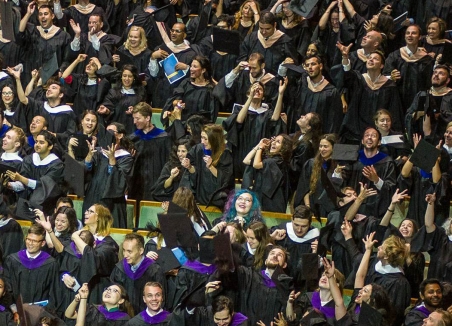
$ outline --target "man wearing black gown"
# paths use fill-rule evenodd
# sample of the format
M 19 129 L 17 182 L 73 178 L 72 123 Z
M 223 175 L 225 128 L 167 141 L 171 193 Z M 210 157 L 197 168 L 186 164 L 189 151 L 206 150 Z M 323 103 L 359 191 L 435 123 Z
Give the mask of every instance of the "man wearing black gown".
M 367 69 L 366 64 L 367 60 L 371 53 L 381 48 L 383 40 L 380 32 L 373 30 L 368 32 L 362 39 L 361 44 L 361 48 L 357 50 L 350 53 L 350 59 L 351 65 L 353 70 L 357 70 L 361 73 L 366 73 Z
M 26 249 L 10 255 L 6 258 L 4 266 L 4 274 L 8 283 L 10 284 L 14 303 L 21 294 L 24 303 L 30 303 L 48 300 L 48 307 L 55 307 L 55 300 L 56 294 L 55 289 L 55 285 L 58 280 L 58 274 L 59 268 L 55 259 L 41 249 L 45 244 L 45 230 L 41 225 L 34 224 L 29 229 L 25 241 L 26 245 Z
M 146 307 L 146 305 L 142 298 L 142 290 L 147 282 L 158 282 L 164 286 L 166 282 L 165 276 L 159 265 L 154 263 L 154 261 L 144 255 L 144 238 L 140 235 L 136 233 L 131 233 L 126 235 L 123 245 L 123 251 L 124 259 L 118 262 L 112 272 L 110 279 L 113 283 L 121 284 L 127 291 L 131 303 L 135 312 L 143 311 Z
M 422 302 L 411 309 L 406 315 L 404 325 L 407 326 L 423 326 L 423 320 L 429 316 L 434 311 L 442 306 L 443 291 L 443 287 L 441 283 L 436 279 L 426 279 L 419 285 L 420 295 Z
M 169 153 L 172 144 L 171 137 L 163 130 L 155 127 L 152 123 L 151 119 L 152 113 L 152 109 L 150 105 L 141 101 L 133 108 L 133 115 L 134 123 L 137 129 L 130 137 L 135 147 L 136 151 L 134 169 L 131 183 L 133 186 L 129 191 L 129 196 L 137 201 L 142 200 L 152 200 L 152 188 L 158 179 L 163 168 L 169 157 Z
M 241 45 L 240 54 L 237 60 L 239 62 L 244 61 L 253 53 L 257 52 L 263 54 L 265 61 L 265 66 L 268 71 L 275 74 L 277 73 L 279 64 L 283 62 L 287 58 L 292 58 L 296 65 L 298 62 L 298 55 L 290 37 L 276 29 L 277 22 L 273 13 L 269 12 L 261 15 L 259 22 L 259 31 L 253 32 L 245 38 Z

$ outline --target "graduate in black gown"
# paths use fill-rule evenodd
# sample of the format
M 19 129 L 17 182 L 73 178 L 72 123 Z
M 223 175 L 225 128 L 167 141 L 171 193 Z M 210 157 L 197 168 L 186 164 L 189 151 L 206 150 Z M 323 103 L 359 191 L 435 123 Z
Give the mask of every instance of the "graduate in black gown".
M 107 148 L 96 147 L 96 140 L 92 141 L 90 150 L 84 161 L 87 170 L 91 177 L 86 189 L 83 205 L 83 212 L 94 203 L 101 203 L 109 209 L 114 219 L 113 223 L 113 227 L 124 228 L 130 227 L 127 222 L 127 215 L 125 193 L 129 184 L 129 180 L 131 176 L 134 159 L 131 154 L 133 147 L 133 143 L 127 137 L 127 133 L 123 125 L 114 121 L 106 130 L 113 130 L 115 137 L 114 143 L 107 146 Z
M 284 128 L 281 117 L 280 119 L 283 103 L 284 94 L 287 84 L 287 79 L 281 82 L 278 94 L 278 100 L 275 108 L 271 108 L 268 104 L 262 102 L 265 92 L 265 86 L 259 81 L 254 82 L 247 91 L 248 97 L 243 106 L 235 106 L 232 114 L 223 122 L 223 126 L 227 133 L 226 137 L 231 147 L 233 156 L 234 166 L 234 173 L 236 178 L 242 178 L 246 166 L 243 164 L 243 160 L 252 148 L 263 138 L 270 138 L 279 134 Z
M 108 125 L 113 122 L 117 122 L 123 124 L 128 135 L 135 131 L 132 113 L 133 106 L 146 99 L 145 98 L 145 92 L 140 79 L 138 75 L 139 73 L 136 66 L 126 64 L 122 66 L 121 73 L 121 80 L 115 87 L 110 89 L 98 108 L 97 113 L 102 116 L 104 125 Z
M 7 204 L 2 200 L 0 204 L 0 245 L 3 255 L 3 260 L 9 255 L 17 252 L 24 248 L 23 232 L 21 226 L 15 219 L 11 217 L 7 207 Z
M 6 123 L 9 127 L 14 126 L 18 127 L 25 131 L 29 128 L 28 127 L 25 114 L 26 114 L 26 106 L 20 102 L 17 96 L 15 86 L 12 84 L 5 84 L 1 90 L 2 95 L 1 96 L 0 108 L 3 112 L 2 111 L 2 116 L 6 119 Z
M 443 54 L 445 42 L 451 42 L 445 39 L 446 23 L 443 19 L 437 17 L 433 17 L 428 20 L 426 27 L 427 31 L 427 35 L 422 37 L 420 40 L 420 46 L 425 48 L 427 53 L 438 61 L 438 55 Z
M 119 326 L 126 325 L 133 315 L 133 309 L 128 300 L 127 292 L 120 284 L 112 284 L 105 288 L 102 295 L 101 305 L 95 304 L 87 304 L 87 299 L 89 295 L 88 283 L 84 283 L 77 294 L 74 299 L 67 308 L 65 312 L 66 319 L 76 319 L 77 325 L 108 325 Z
M 247 36 L 241 44 L 240 54 L 236 62 L 244 61 L 249 57 L 251 53 L 258 52 L 264 55 L 267 70 L 271 73 L 276 73 L 278 69 L 279 64 L 283 62 L 286 58 L 292 58 L 296 65 L 298 62 L 298 55 L 290 37 L 282 32 L 276 29 L 276 17 L 271 12 L 267 12 L 260 17 L 259 24 L 259 31 L 254 32 Z
M 48 307 L 57 307 L 56 296 L 56 285 L 55 280 L 57 280 L 59 267 L 55 259 L 41 250 L 45 243 L 45 230 L 41 225 L 34 224 L 28 229 L 28 233 L 26 237 L 26 249 L 20 251 L 12 254 L 7 257 L 4 263 L 4 275 L 11 288 L 10 290 L 15 303 L 20 294 L 24 303 L 31 303 L 41 301 L 48 300 Z M 35 257 L 31 261 L 29 257 Z
M 405 36 L 405 40 L 406 46 L 399 49 L 389 54 L 383 71 L 383 75 L 390 76 L 392 80 L 396 82 L 397 87 L 400 93 L 403 106 L 405 108 L 409 107 L 416 94 L 420 91 L 426 91 L 431 85 L 431 78 L 433 70 L 434 59 L 428 55 L 426 51 L 418 46 L 421 33 L 420 27 L 416 25 L 411 25 L 406 29 Z
M 81 115 L 87 110 L 96 111 L 101 103 L 103 102 L 110 89 L 110 84 L 108 80 L 97 75 L 97 71 L 100 69 L 101 65 L 98 58 L 92 57 L 89 61 L 85 68 L 85 70 L 83 74 L 72 73 L 77 66 L 85 61 L 89 57 L 85 54 L 79 54 L 77 58 L 62 74 L 62 78 L 70 77 L 71 81 L 70 86 L 76 93 L 74 100 L 73 108 L 77 119 L 81 119 Z
M 101 302 L 104 288 L 110 284 L 109 278 L 113 269 L 118 261 L 119 246 L 110 235 L 110 230 L 113 223 L 113 218 L 108 208 L 100 204 L 94 204 L 84 212 L 84 229 L 88 230 L 95 236 L 95 245 L 94 254 L 97 272 L 95 276 L 91 278 L 89 283 L 91 290 L 91 294 L 89 298 L 90 303 L 94 303 L 95 304 Z
M 12 302 L 11 296 L 10 295 L 7 290 L 8 286 L 4 277 L 0 275 L 0 324 L 7 326 L 12 326 L 16 325 L 13 318 L 13 314 L 9 307 L 9 306 Z
M 289 198 L 288 166 L 291 154 L 292 146 L 292 142 L 289 136 L 285 134 L 281 134 L 271 140 L 266 138 L 261 139 L 258 145 L 251 150 L 244 159 L 243 163 L 248 166 L 245 170 L 243 177 L 242 188 L 252 190 L 256 193 L 264 211 L 281 212 L 285 214 Z
M 162 284 L 165 294 L 166 283 L 166 279 L 162 269 L 153 259 L 149 258 L 144 255 L 144 238 L 140 235 L 136 233 L 131 233 L 126 235 L 123 244 L 123 249 L 124 259 L 118 262 L 110 275 L 110 279 L 113 283 L 122 285 L 127 291 L 132 307 L 137 313 L 145 309 L 146 305 L 143 301 L 143 294 L 142 290 L 147 282 L 157 282 Z
M 171 320 L 172 316 L 171 313 L 163 309 L 162 307 L 164 300 L 164 293 L 162 285 L 156 282 L 149 282 L 145 284 L 143 291 L 143 300 L 148 308 L 140 312 L 135 312 L 138 314 L 128 322 L 125 326 L 143 326 L 150 325 L 163 326 L 170 325 Z
M 428 278 L 421 282 L 419 287 L 419 291 L 421 296 L 421 300 L 407 313 L 404 322 L 404 326 L 413 326 L 422 325 L 424 319 L 428 318 L 432 312 L 441 307 L 443 302 L 442 303 L 444 289 L 443 284 L 439 280 L 435 279 Z
M 129 196 L 137 201 L 142 200 L 152 200 L 152 189 L 159 177 L 160 173 L 168 159 L 172 143 L 171 137 L 163 130 L 156 127 L 152 123 L 152 109 L 149 104 L 142 102 L 133 107 L 133 118 L 137 130 L 129 136 L 133 143 L 136 151 L 132 180 L 133 187 L 129 188 Z
M 178 87 L 175 88 L 172 96 L 168 98 L 162 110 L 161 121 L 163 125 L 168 126 L 169 120 L 169 116 L 174 109 L 178 108 L 182 111 L 181 116 L 181 121 L 186 121 L 189 116 L 193 114 L 201 114 L 211 121 L 216 121 L 220 106 L 219 100 L 214 95 L 214 91 L 215 83 L 212 78 L 212 70 L 208 59 L 201 56 L 195 56 L 191 62 L 190 71 L 190 77 L 183 80 Z
M 155 107 L 163 107 L 166 101 L 173 93 L 175 88 L 179 86 L 182 81 L 190 77 L 188 73 L 190 68 L 190 65 L 196 55 L 195 51 L 185 39 L 187 35 L 186 32 L 186 26 L 182 23 L 175 23 L 170 30 L 170 38 L 165 39 L 163 43 L 154 48 L 151 57 L 149 68 L 150 73 L 152 77 L 152 105 Z M 163 60 L 172 54 L 175 56 L 178 62 L 175 66 L 175 71 L 182 71 L 186 74 L 184 77 L 176 81 L 170 83 L 163 67 L 160 67 L 159 64 L 163 64 Z
M 182 166 L 187 169 L 184 174 L 181 186 L 184 186 L 192 190 L 197 201 L 203 205 L 207 205 L 211 204 L 218 207 L 223 207 L 227 198 L 227 193 L 234 187 L 233 166 L 232 155 L 230 149 L 226 147 L 223 127 L 218 125 L 208 124 L 204 128 L 201 134 L 201 143 L 192 148 L 186 158 L 182 162 Z

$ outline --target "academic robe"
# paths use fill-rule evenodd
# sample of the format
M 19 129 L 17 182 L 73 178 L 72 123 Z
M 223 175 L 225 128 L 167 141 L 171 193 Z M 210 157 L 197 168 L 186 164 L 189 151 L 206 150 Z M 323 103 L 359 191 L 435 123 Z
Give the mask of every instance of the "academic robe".
M 55 281 L 57 288 L 57 310 L 60 314 L 64 314 L 65 310 L 73 300 L 77 293 L 67 287 L 62 280 L 62 276 L 67 273 L 68 274 L 76 279 L 80 286 L 84 283 L 88 283 L 97 272 L 96 263 L 94 252 L 94 248 L 87 246 L 84 249 L 83 254 L 79 254 L 76 249 L 74 242 L 71 242 L 67 245 L 65 245 L 63 252 L 58 254 L 56 258 L 59 264 L 59 273 L 60 277 Z
M 362 150 L 360 150 L 358 160 L 351 167 L 350 176 L 346 178 L 345 185 L 353 188 L 357 191 L 359 191 L 359 183 L 368 184 L 369 188 L 373 188 L 378 191 L 377 195 L 367 198 L 363 206 L 362 214 L 379 218 L 383 217 L 391 201 L 392 195 L 395 190 L 396 179 L 395 170 L 395 164 L 393 160 L 384 153 L 380 152 L 371 158 L 367 158 Z M 367 179 L 362 173 L 363 167 L 373 165 L 380 179 L 383 180 L 383 185 L 381 189 L 377 190 L 374 184 Z
M 169 118 L 163 118 L 164 111 L 173 111 L 173 100 L 180 100 L 185 103 L 185 107 L 182 111 L 181 120 L 185 121 L 193 114 L 199 114 L 204 115 L 211 121 L 216 121 L 220 106 L 219 100 L 215 97 L 213 92 L 214 88 L 214 84 L 209 84 L 205 86 L 198 86 L 193 84 L 190 79 L 187 78 L 182 81 L 179 86 L 174 89 L 172 96 L 168 98 L 163 108 L 160 120 L 165 127 L 169 124 Z
M 29 126 L 27 123 L 26 110 L 26 106 L 17 99 L 14 99 L 12 105 L 12 110 L 5 110 L 3 111 L 5 119 L 13 126 L 19 127 L 20 128 L 25 132 L 28 130 Z M 1 85 L 1 80 L 0 83 L 0 89 L 4 89 Z
M 289 36 L 292 40 L 292 43 L 297 51 L 299 57 L 305 57 L 307 49 L 309 45 L 311 38 L 312 34 L 312 30 L 309 24 L 309 20 L 304 19 L 296 25 L 290 28 L 286 28 L 283 23 L 281 19 L 277 19 L 277 29 Z
M 172 96 L 174 91 L 181 83 L 185 79 L 190 78 L 190 71 L 187 71 L 186 76 L 171 84 L 165 74 L 163 67 L 159 66 L 159 70 L 157 76 L 151 78 L 152 82 L 152 105 L 159 108 L 164 106 L 168 98 Z M 189 47 L 183 50 L 178 52 L 174 52 L 164 43 L 163 43 L 154 48 L 154 51 L 158 51 L 160 49 L 166 51 L 169 55 L 174 54 L 178 61 L 186 64 L 190 66 L 191 63 L 196 55 L 196 53 L 192 47 Z
M 7 217 L 0 219 L 0 245 L 2 249 L 3 253 L 3 257 L 6 257 L 21 250 L 24 246 L 24 238 L 21 226 L 19 224 L 14 218 Z
M 88 85 L 88 79 L 87 75 L 83 74 L 71 74 L 72 80 L 71 87 L 76 93 L 74 100 L 73 109 L 77 119 L 80 119 L 84 111 L 89 110 L 97 111 L 98 108 L 102 102 L 103 102 L 109 91 L 111 86 L 107 79 L 103 78 L 96 78 L 95 83 L 91 84 L 90 82 Z
M 423 325 L 423 320 L 429 316 L 430 315 L 430 311 L 426 308 L 423 302 L 422 303 L 412 308 L 406 315 L 404 323 L 405 326 L 418 326 Z
M 298 130 L 299 128 L 296 123 L 300 116 L 309 113 L 317 113 L 321 118 L 323 129 L 323 133 L 337 133 L 339 131 L 343 117 L 341 97 L 340 91 L 325 79 L 321 84 L 316 87 L 315 88 L 306 73 L 303 73 L 301 78 L 297 80 L 297 93 L 292 99 L 290 106 L 288 106 L 292 109 L 287 111 L 289 125 L 288 126 L 288 131 L 292 133 Z
M 14 321 L 12 312 L 6 307 L 1 305 L 0 306 L 0 324 L 6 326 L 15 326 L 16 324 Z
M 68 137 L 76 132 L 77 128 L 76 123 L 76 117 L 74 112 L 70 106 L 65 104 L 61 104 L 52 108 L 47 101 L 43 102 L 36 100 L 29 96 L 26 114 L 27 118 L 27 125 L 30 125 L 34 116 L 43 116 L 46 120 L 48 124 L 48 130 L 52 132 L 56 133 L 56 137 L 59 144 L 62 148 L 66 148 Z
M 166 283 L 166 279 L 162 269 L 152 259 L 145 257 L 141 264 L 135 272 L 132 271 L 130 264 L 124 259 L 117 263 L 110 276 L 111 282 L 121 284 L 127 291 L 129 298 L 129 302 L 132 304 L 134 311 L 138 312 L 146 309 L 146 305 L 143 300 L 143 291 L 144 287 L 147 282 L 159 282 L 164 288 L 163 292 L 165 293 Z
M 452 29 L 452 4 L 451 0 L 428 0 L 419 2 L 418 14 L 423 16 L 422 24 L 420 20 L 416 20 L 420 25 L 424 27 L 430 18 L 437 17 L 442 19 L 446 22 L 447 28 L 445 29 L 449 30 Z
M 174 178 L 170 187 L 166 188 L 164 186 L 165 181 L 170 177 L 171 173 L 171 169 L 175 167 L 172 162 L 167 162 L 164 166 L 162 170 L 158 179 L 153 187 L 152 195 L 154 200 L 159 202 L 166 201 L 171 201 L 175 192 L 179 187 L 182 175 L 184 174 L 186 169 L 181 166 L 177 166 L 179 169 L 179 175 L 175 178 Z
M 131 183 L 134 186 L 129 189 L 129 197 L 138 200 L 152 200 L 152 187 L 158 179 L 161 171 L 163 167 L 168 160 L 172 143 L 171 138 L 166 132 L 155 127 L 149 133 L 144 134 L 140 129 L 130 136 L 136 150 L 133 172 Z
M 123 149 L 119 149 L 115 151 L 116 164 L 111 169 L 109 173 L 109 160 L 102 152 L 102 148 L 97 148 L 97 152 L 93 155 L 92 167 L 89 172 L 92 177 L 85 191 L 85 198 L 83 204 L 83 212 L 96 203 L 100 203 L 106 206 L 110 211 L 113 217 L 113 227 L 123 228 L 127 228 L 127 215 L 125 193 L 128 187 L 128 182 L 132 172 L 134 159 L 130 153 Z
M 3 38 L 0 38 L 0 52 L 3 56 L 4 57 L 3 62 L 4 66 L 7 67 L 14 67 L 19 64 L 23 62 L 25 58 L 24 53 L 24 49 L 21 47 L 15 42 L 7 40 Z
M 276 244 L 285 248 L 290 254 L 290 260 L 288 263 L 288 274 L 293 277 L 296 289 L 300 284 L 302 279 L 306 279 L 304 274 L 302 276 L 302 263 L 301 258 L 303 254 L 312 253 L 311 244 L 318 239 L 320 234 L 318 229 L 311 226 L 306 234 L 302 237 L 297 236 L 295 233 L 292 222 L 288 222 L 286 223 L 282 223 L 275 227 L 271 228 L 271 233 L 276 230 L 286 230 L 286 235 L 284 239 L 276 241 Z M 316 266 L 311 266 L 314 271 Z
M 254 169 L 251 165 L 246 168 L 243 176 L 242 189 L 248 189 L 255 192 L 261 204 L 261 209 L 264 211 L 278 212 L 285 213 L 287 208 L 289 192 L 288 169 L 288 165 L 279 154 L 275 156 L 269 157 L 263 159 L 263 169 Z
M 214 80 L 218 81 L 222 78 L 233 69 L 235 68 L 237 59 L 237 55 L 226 53 L 221 52 L 212 50 L 207 56 L 210 60 L 212 68 L 212 76 Z
M 249 318 L 249 325 L 255 325 L 260 319 L 266 325 L 270 325 L 270 323 L 278 313 L 283 311 L 286 306 L 288 297 L 292 288 L 292 278 L 283 273 L 274 274 L 271 279 L 265 274 L 265 270 L 257 271 L 254 269 L 240 266 L 235 269 L 236 279 L 238 284 L 230 284 L 222 282 L 223 291 L 227 291 L 232 287 L 238 287 L 238 300 L 235 304 L 240 306 L 238 310 Z
M 257 52 L 261 53 L 264 57 L 266 70 L 271 73 L 276 74 L 278 70 L 278 66 L 288 57 L 292 58 L 297 65 L 298 63 L 298 54 L 292 42 L 292 39 L 287 35 L 281 32 L 281 36 L 272 44 L 264 45 L 258 37 L 259 30 L 246 36 L 240 47 L 240 53 L 237 59 L 237 63 L 248 60 L 249 56 L 253 53 Z
M 95 303 L 102 302 L 102 296 L 104 288 L 110 285 L 111 283 L 109 278 L 115 266 L 118 261 L 119 246 L 111 236 L 106 236 L 103 240 L 97 239 L 95 240 L 96 245 L 94 250 L 94 254 L 96 263 L 97 273 L 91 280 L 89 283 L 90 289 L 89 303 Z
M 114 49 L 119 46 L 120 41 L 121 41 L 120 37 L 112 34 L 106 34 L 104 33 L 100 35 L 99 41 L 100 43 L 99 49 L 94 49 L 93 45 L 89 39 L 87 34 L 81 34 L 80 39 L 80 50 L 76 51 L 77 55 L 81 53 L 86 54 L 88 56 L 84 63 L 77 66 L 76 71 L 80 73 L 84 72 L 84 69 L 89 62 L 92 57 L 96 57 L 102 65 L 112 65 L 112 57 Z
M 403 47 L 389 54 L 387 58 L 382 74 L 386 76 L 390 76 L 392 70 L 397 69 L 401 75 L 401 79 L 397 80 L 396 84 L 399 91 L 404 111 L 410 106 L 413 99 L 418 92 L 427 90 L 431 85 L 431 78 L 433 71 L 434 60 L 428 54 L 415 61 L 415 59 L 406 59 L 405 48 Z
M 148 313 L 144 310 L 138 314 L 124 325 L 127 326 L 144 326 L 149 325 L 164 326 L 169 325 L 171 321 L 172 315 L 170 312 L 164 310 L 157 314 L 152 317 L 148 315 Z
M 103 100 L 101 104 L 108 108 L 111 112 L 107 115 L 102 116 L 104 125 L 107 126 L 113 122 L 117 122 L 122 123 L 125 127 L 127 133 L 129 134 L 135 131 L 132 114 L 127 114 L 126 111 L 128 111 L 129 107 L 134 106 L 145 99 L 140 88 L 134 89 L 125 90 L 121 88 L 111 88 L 108 93 Z
M 130 63 L 134 65 L 138 70 L 138 74 L 145 73 L 146 75 L 146 79 L 149 79 L 149 76 L 148 67 L 151 56 L 151 51 L 147 48 L 143 51 L 140 53 L 136 55 L 134 55 L 127 50 L 124 46 L 125 45 L 121 45 L 118 49 L 117 52 L 121 52 L 123 54 L 128 57 L 128 62 L 122 62 L 116 63 L 116 66 L 120 68 L 121 67 L 125 64 L 129 64 Z
M 434 59 L 436 59 L 438 55 L 443 53 L 444 49 L 444 46 L 445 42 L 443 41 L 444 42 L 433 43 L 430 39 L 425 36 L 420 38 L 419 46 L 425 48 L 426 52 L 429 53 L 433 53 L 435 54 Z
M 298 321 L 299 320 L 303 319 L 303 315 L 307 312 L 309 308 L 313 308 L 319 311 L 323 314 L 324 319 L 327 324 L 333 326 L 335 319 L 335 313 L 334 309 L 335 307 L 333 299 L 323 305 L 321 303 L 320 296 L 320 292 L 306 292 L 297 299 L 294 304 L 294 310 L 296 313 Z M 310 324 L 310 320 L 304 320 Z M 317 316 L 321 318 L 322 316 Z
M 376 80 L 374 85 L 369 79 L 367 74 L 362 74 L 355 71 L 344 72 L 344 82 L 350 93 L 350 101 L 348 104 L 348 110 L 343 120 L 340 133 L 345 139 L 352 141 L 359 141 L 365 129 L 369 126 L 374 126 L 373 115 L 381 108 L 385 108 L 391 113 L 393 129 L 397 131 L 403 131 L 403 109 L 398 90 L 395 83 L 391 80 L 382 75 Z
M 173 316 L 171 325 L 184 326 L 212 326 L 217 325 L 214 321 L 214 316 L 211 305 L 206 307 L 199 307 L 195 308 L 193 314 L 188 314 L 183 307 L 177 309 L 173 312 Z M 250 326 L 248 318 L 244 315 L 238 312 L 235 312 L 232 317 L 230 323 L 226 326 Z
M 129 320 L 131 319 L 129 315 L 125 312 L 117 310 L 118 311 L 109 311 L 102 305 L 98 305 L 90 304 L 87 306 L 87 310 L 85 320 L 85 325 L 108 326 L 121 326 L 126 325 Z
M 217 174 L 216 178 L 207 167 L 203 159 L 205 155 L 203 144 L 199 144 L 194 146 L 187 155 L 191 163 L 195 168 L 195 173 L 191 173 L 187 170 L 184 174 L 181 186 L 187 186 L 192 190 L 197 202 L 203 205 L 207 205 L 210 203 L 215 206 L 222 206 L 226 200 L 225 196 L 217 193 L 221 188 L 223 193 L 227 193 L 234 188 L 233 165 L 233 161 L 231 152 L 227 147 L 221 155 L 215 167 L 217 170 Z
M 14 303 L 21 294 L 24 303 L 31 303 L 45 300 L 49 301 L 48 307 L 56 307 L 56 281 L 58 277 L 58 272 L 59 268 L 58 264 L 54 258 L 44 252 L 40 252 L 39 256 L 34 259 L 29 259 L 25 249 L 6 257 L 4 264 L 4 275 L 11 288 Z
M 303 139 L 299 139 L 301 133 L 296 133 L 291 135 L 294 145 L 288 171 L 289 173 L 290 189 L 292 194 L 297 188 L 299 179 L 305 164 L 308 160 L 314 157 L 316 150 L 310 141 L 304 141 Z
M 63 17 L 58 20 L 58 24 L 61 28 L 65 27 L 72 39 L 75 35 L 69 23 L 71 19 L 75 21 L 76 24 L 79 24 L 82 34 L 88 34 L 89 32 L 88 22 L 91 15 L 98 15 L 102 17 L 103 22 L 103 26 L 102 30 L 105 32 L 109 32 L 110 27 L 107 15 L 103 8 L 91 3 L 85 8 L 78 4 L 69 6 L 63 10 Z
M 268 105 L 264 103 L 258 112 L 248 110 L 245 119 L 242 123 L 238 123 L 237 120 L 241 107 L 235 108 L 233 113 L 222 123 L 224 129 L 227 133 L 226 138 L 232 151 L 234 171 L 235 178 L 242 178 L 244 172 L 246 167 L 243 160 L 253 147 L 257 145 L 261 139 L 266 138 L 270 139 L 273 136 L 275 136 L 282 132 L 281 128 L 282 126 L 281 120 L 275 121 L 271 120 L 274 111 L 268 107 Z

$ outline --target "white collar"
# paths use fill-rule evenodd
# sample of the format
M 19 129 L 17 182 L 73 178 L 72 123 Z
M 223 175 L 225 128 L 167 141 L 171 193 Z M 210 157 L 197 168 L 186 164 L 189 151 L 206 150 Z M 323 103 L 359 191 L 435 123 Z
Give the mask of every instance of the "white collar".
M 449 154 L 452 154 L 452 147 L 448 147 L 445 143 L 443 146 L 444 150 L 445 148 Z
M 5 111 L 4 109 L 4 114 L 7 116 L 13 116 L 15 112 L 12 111 L 8 109 L 6 109 Z
M 191 216 L 191 220 L 194 228 L 196 232 L 199 236 L 207 230 L 207 229 L 206 225 L 205 225 L 203 220 L 201 218 L 201 224 L 197 223 L 194 219 L 194 216 Z
M 4 161 L 23 161 L 23 160 L 18 154 L 18 152 L 10 153 L 5 152 L 1 154 L 1 160 Z
M 0 227 L 2 227 L 8 224 L 9 222 L 12 218 L 7 218 L 5 219 L 0 219 Z
M 264 272 L 266 276 L 268 276 L 271 280 L 272 276 L 272 275 L 269 271 L 267 267 Z
M 39 253 L 33 256 L 30 255 L 28 251 L 29 250 L 25 250 L 26 254 L 29 259 L 35 259 L 40 255 L 42 251 L 39 251 Z
M 133 88 L 127 89 L 126 90 L 123 86 L 121 89 L 121 93 L 123 94 L 134 95 L 135 93 L 134 89 Z
M 415 54 L 407 47 L 409 46 L 405 46 L 406 51 L 409 57 L 413 56 Z
M 267 111 L 268 111 L 269 107 L 266 103 L 262 103 L 260 108 L 255 108 L 251 107 L 251 105 L 249 106 L 248 111 L 254 112 L 258 114 L 261 114 Z
M 157 244 L 159 240 L 158 237 L 152 237 L 154 238 L 150 238 Z M 161 247 L 166 247 L 166 244 L 164 238 L 163 240 L 162 238 Z
M 57 113 L 73 111 L 71 107 L 68 105 L 61 105 L 54 107 L 50 107 L 50 106 L 47 100 L 44 103 L 44 109 L 48 112 L 52 114 L 56 114 Z
M 0 71 L 0 79 L 3 79 L 8 77 L 9 75 L 2 71 Z
M 400 273 L 404 274 L 403 270 L 399 267 L 394 267 L 388 264 L 388 265 L 383 266 L 381 261 L 378 261 L 376 265 L 375 266 L 375 271 L 381 274 L 389 274 Z
M 184 39 L 185 40 L 181 43 L 176 45 L 172 40 L 170 43 L 171 45 L 176 48 L 181 47 L 183 47 L 190 46 L 190 42 L 188 40 Z
M 450 242 L 451 240 L 452 242 L 452 235 L 450 235 L 448 237 Z
M 255 255 L 255 253 L 256 249 L 252 249 L 247 241 L 246 246 L 247 244 L 247 249 L 250 254 Z
M 35 153 L 33 153 L 32 156 L 33 164 L 36 166 L 42 166 L 47 165 L 54 161 L 58 159 L 58 158 L 54 153 L 50 153 L 47 157 L 42 160 L 40 159 L 39 154 Z
M 96 233 L 94 236 L 95 240 L 101 241 L 104 240 L 105 236 L 101 236 Z
M 114 155 L 115 157 L 116 158 L 128 155 L 132 155 L 129 152 L 123 149 L 119 149 L 117 150 L 116 150 Z M 108 158 L 108 156 L 102 152 L 103 156 L 104 156 Z
M 295 233 L 292 222 L 287 222 L 289 223 L 286 223 L 287 234 L 292 241 L 299 243 L 303 243 L 311 240 L 317 237 L 319 237 L 320 233 L 318 229 L 314 228 L 309 231 L 302 237 L 298 237 Z
M 148 309 L 147 307 L 146 312 L 150 317 L 153 317 L 159 314 L 164 310 L 161 308 L 160 309 L 157 313 L 151 314 L 149 310 L 149 307 Z
M 88 78 L 86 85 L 89 86 L 98 84 L 97 83 L 97 78 L 93 79 Z

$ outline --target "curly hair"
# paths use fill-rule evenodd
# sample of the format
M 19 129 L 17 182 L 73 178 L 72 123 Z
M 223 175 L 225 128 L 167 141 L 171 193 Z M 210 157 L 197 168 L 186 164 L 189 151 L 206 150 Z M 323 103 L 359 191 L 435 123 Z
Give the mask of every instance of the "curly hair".
M 294 134 L 292 138 L 293 142 L 293 151 L 301 143 L 311 143 L 314 149 L 315 153 L 317 153 L 322 132 L 322 124 L 321 119 L 318 113 L 312 112 L 310 114 L 311 118 L 309 119 L 308 123 L 310 127 L 305 133 L 302 139 L 300 141 L 299 139 L 301 135 L 301 131 L 299 130 Z
M 239 27 L 241 22 L 243 7 L 244 9 L 245 5 L 251 2 L 253 2 L 255 3 L 258 14 L 260 15 L 260 8 L 259 3 L 252 0 L 248 0 L 244 2 L 241 4 L 239 11 L 237 11 L 234 17 L 235 18 L 235 22 L 232 28 L 233 30 L 237 30 Z M 251 34 L 254 30 L 254 24 L 255 26 L 258 22 L 254 21 L 254 16 L 250 19 L 252 20 L 252 24 L 251 28 L 249 28 L 247 35 Z
M 442 227 L 445 231 L 446 235 L 448 236 L 452 235 L 451 228 L 452 221 L 452 217 L 449 217 L 444 223 L 442 226 Z
M 311 174 L 310 183 L 310 189 L 309 193 L 310 195 L 315 193 L 316 191 L 318 181 L 321 175 L 321 171 L 323 162 L 323 159 L 319 151 L 317 153 L 314 159 L 314 163 Z M 335 134 L 325 134 L 320 139 L 320 140 L 324 140 L 328 141 L 334 148 L 335 142 L 336 144 L 337 139 Z M 335 164 L 331 164 L 330 169 L 334 169 L 335 168 Z
M 407 254 L 406 246 L 405 245 L 405 241 L 401 238 L 397 236 L 392 235 L 386 239 L 383 243 L 386 247 L 384 251 L 385 255 L 387 256 L 387 260 L 389 264 L 393 267 L 400 267 L 404 265 Z
M 281 136 L 283 139 L 280 150 L 279 151 L 275 153 L 271 153 L 269 148 L 267 148 L 264 152 L 264 157 L 266 158 L 278 156 L 281 156 L 284 162 L 287 163 L 289 162 L 292 155 L 293 142 L 291 137 L 286 134 L 280 134 L 275 137 Z
M 248 214 L 244 216 L 245 226 L 254 221 L 262 221 L 261 206 L 258 199 L 256 194 L 250 190 L 244 189 L 235 191 L 231 191 L 228 197 L 223 214 L 222 219 L 227 222 L 232 222 L 237 215 L 237 211 L 235 207 L 235 204 L 239 196 L 245 193 L 252 195 L 252 205 Z

